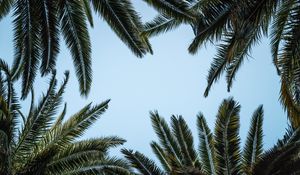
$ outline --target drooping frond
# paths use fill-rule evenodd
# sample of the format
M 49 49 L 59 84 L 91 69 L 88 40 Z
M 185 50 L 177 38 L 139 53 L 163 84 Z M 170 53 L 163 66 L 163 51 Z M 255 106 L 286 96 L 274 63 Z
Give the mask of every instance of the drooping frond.
M 138 152 L 134 152 L 131 150 L 129 150 L 123 149 L 122 152 L 125 156 L 130 162 L 132 166 L 138 170 L 142 175 L 165 175 L 165 172 L 164 174 L 156 164 L 155 166 L 155 162 L 151 160 L 142 154 Z
M 224 42 L 226 43 L 220 45 L 219 48 L 217 56 L 214 59 L 211 65 L 207 78 L 207 86 L 204 93 L 204 96 L 207 97 L 211 88 L 212 84 L 218 80 L 225 69 L 228 61 L 232 60 L 233 59 L 232 54 L 234 53 L 227 53 L 227 50 L 230 50 L 233 46 L 234 42 L 233 44 L 234 39 L 229 36 L 228 37 Z
M 300 126 L 300 107 L 295 101 L 293 97 L 293 95 L 288 84 L 285 79 L 282 79 L 281 82 L 280 97 L 281 103 L 282 103 L 284 108 L 287 112 L 288 113 L 288 117 L 292 125 L 296 128 Z
M 93 17 L 91 9 L 90 2 L 87 0 L 81 0 L 83 4 L 83 9 L 84 7 L 85 14 L 87 17 L 89 23 L 92 28 L 94 25 L 93 21 Z
M 280 6 L 278 11 L 275 15 L 273 23 L 271 27 L 272 28 L 271 35 L 271 48 L 273 58 L 273 62 L 277 69 L 278 73 L 280 73 L 278 62 L 279 62 L 278 53 L 279 55 L 279 46 L 284 36 L 283 35 L 285 27 L 286 24 L 289 17 L 290 12 L 296 1 L 295 0 L 291 0 L 289 1 L 283 1 L 282 5 Z
M 166 14 L 162 13 L 161 13 L 152 20 L 148 22 L 144 25 L 143 35 L 150 37 L 153 36 L 170 31 L 177 28 L 182 24 L 185 24 L 186 22 L 185 20 L 181 20 L 175 17 L 175 19 L 173 16 L 173 18 Z M 186 2 L 185 2 L 187 7 L 186 7 L 189 12 L 198 14 L 197 15 L 197 19 L 195 21 L 197 22 L 193 22 L 192 26 L 196 26 L 195 25 L 194 23 L 199 24 L 199 23 L 201 20 L 202 19 L 198 17 L 199 15 L 197 12 L 198 8 L 202 1 L 192 1 L 194 0 Z
M 147 3 L 156 9 L 163 14 L 165 14 L 170 17 L 178 20 L 185 21 L 191 21 L 195 20 L 196 16 L 192 11 L 189 11 L 189 4 L 185 1 L 181 1 L 163 0 L 143 0 Z
M 92 5 L 97 13 L 102 16 L 105 21 L 109 24 L 111 28 L 119 37 L 133 52 L 135 54 L 139 57 L 141 57 L 146 53 L 147 49 L 143 40 L 140 35 L 141 30 L 140 30 L 131 22 L 135 21 L 132 18 L 133 13 L 131 13 L 127 10 L 132 8 L 123 4 L 129 3 L 125 1 L 128 1 L 126 0 L 91 0 Z
M 157 35 L 161 33 L 165 33 L 166 32 L 174 29 L 178 27 L 181 23 L 181 21 L 174 19 L 168 17 L 164 15 L 159 15 L 156 17 L 151 21 L 144 24 L 144 29 L 142 34 L 149 37 Z
M 213 136 L 211 132 L 203 115 L 201 114 L 200 113 L 197 117 L 197 125 L 199 133 L 200 142 L 199 151 L 202 163 L 203 163 L 203 168 L 204 170 L 207 174 L 216 175 L 216 161 L 214 143 Z
M 30 0 L 17 0 L 15 3 L 14 18 L 15 16 L 14 23 L 14 35 L 16 58 L 14 59 L 18 59 L 22 58 L 23 69 L 22 78 L 22 98 L 24 99 L 28 94 L 33 85 L 37 70 L 39 61 L 39 37 L 38 12 L 35 6 L 38 1 Z
M 12 6 L 13 6 L 14 0 L 2 0 L 0 4 L 0 20 L 8 14 Z
M 254 113 L 251 120 L 251 123 L 246 142 L 243 152 L 243 170 L 245 174 L 251 175 L 255 164 L 259 161 L 262 155 L 263 151 L 263 132 L 262 128 L 263 120 L 263 108 L 261 105 Z
M 86 18 L 84 14 L 85 13 L 83 9 L 81 1 L 73 0 L 67 0 L 65 1 L 60 1 L 59 6 L 59 19 L 61 23 L 61 30 L 67 45 L 70 49 L 76 71 L 77 76 L 79 81 L 80 93 L 85 96 L 89 93 L 92 79 L 91 60 L 91 51 L 90 40 L 86 22 Z
M 143 35 L 142 34 L 143 29 L 144 29 L 143 25 L 142 20 L 139 14 L 134 10 L 133 5 L 130 0 L 122 0 L 123 7 L 125 8 L 129 15 L 130 17 L 132 27 L 133 25 L 137 30 L 138 28 L 137 32 L 143 43 L 143 48 L 148 52 L 151 54 L 153 54 L 152 47 L 147 36 Z
M 45 75 L 49 73 L 54 70 L 56 63 L 56 58 L 58 54 L 59 50 L 59 22 L 57 16 L 58 10 L 55 2 L 54 2 L 50 0 L 41 0 L 36 5 L 38 9 L 39 13 L 38 17 L 40 22 L 41 29 L 40 33 L 41 45 L 40 44 L 41 50 L 41 65 L 40 70 L 42 75 Z
M 215 127 L 215 138 L 214 136 L 215 141 L 216 159 L 218 163 L 217 174 L 236 175 L 241 173 L 240 154 L 240 149 L 239 145 L 240 143 L 240 139 L 238 134 L 239 128 L 239 116 L 240 106 L 231 98 L 223 101 L 220 107 L 217 115 L 217 119 Z
M 202 14 L 198 20 L 198 24 L 197 24 L 195 29 L 194 30 L 196 31 L 196 35 L 189 47 L 188 49 L 190 53 L 195 54 L 203 43 L 209 40 L 219 40 L 224 33 L 228 30 L 228 27 L 229 17 L 234 10 L 232 9 L 233 5 L 231 1 L 218 1 L 220 2 L 210 1 L 212 2 L 202 3 L 202 4 L 200 8 L 202 12 Z

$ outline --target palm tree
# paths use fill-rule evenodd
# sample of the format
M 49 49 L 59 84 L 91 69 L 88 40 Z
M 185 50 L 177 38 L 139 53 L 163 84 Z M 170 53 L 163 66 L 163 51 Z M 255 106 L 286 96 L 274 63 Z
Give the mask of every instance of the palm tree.
M 150 36 L 155 35 L 175 28 L 183 23 L 187 23 L 192 26 L 195 37 L 190 45 L 188 49 L 190 53 L 195 54 L 203 44 L 208 42 L 219 43 L 217 47 L 218 51 L 211 65 L 207 78 L 207 87 L 204 94 L 207 97 L 213 83 L 217 81 L 224 72 L 226 72 L 227 88 L 230 91 L 234 79 L 238 70 L 242 64 L 244 59 L 250 54 L 252 47 L 260 41 L 263 36 L 269 37 L 271 41 L 271 50 L 274 64 L 281 78 L 281 85 L 280 98 L 294 127 L 300 126 L 300 102 L 299 98 L 300 90 L 300 78 L 299 50 L 300 44 L 299 40 L 300 18 L 300 6 L 299 1 L 293 0 L 230 0 L 189 0 L 187 1 L 182 1 L 190 12 L 198 14 L 197 20 L 191 22 L 186 20 L 176 18 L 176 16 L 169 13 L 164 12 L 165 7 L 159 4 L 155 4 L 157 9 L 160 9 L 161 15 L 145 25 L 144 36 Z M 167 1 L 174 6 L 179 7 L 175 2 Z
M 263 131 L 262 127 L 263 121 L 263 110 L 262 106 L 258 107 L 253 114 L 250 127 L 243 151 L 242 152 L 240 147 L 239 126 L 239 116 L 240 108 L 239 104 L 230 98 L 223 101 L 219 108 L 215 126 L 214 133 L 211 132 L 204 117 L 201 113 L 197 116 L 197 124 L 200 143 L 198 149 L 194 149 L 194 143 L 192 133 L 182 116 L 171 116 L 171 129 L 165 120 L 156 112 L 151 113 L 151 118 L 154 130 L 159 139 L 159 142 L 152 141 L 151 145 L 152 149 L 160 163 L 163 170 L 152 160 L 143 155 L 142 153 L 124 149 L 122 151 L 137 171 L 144 175 L 161 175 L 165 174 L 178 175 L 238 175 L 243 174 L 266 175 L 299 173 L 300 167 L 300 160 L 298 155 L 299 151 L 300 131 L 291 129 L 287 133 L 284 137 L 284 139 L 279 141 L 273 148 L 265 152 L 263 150 Z
M 91 47 L 87 24 L 87 20 L 93 28 L 92 12 L 91 8 L 109 24 L 112 29 L 118 36 L 138 57 L 142 57 L 147 52 L 151 52 L 151 48 L 146 37 L 141 37 L 140 34 L 142 30 L 142 24 L 138 15 L 134 10 L 129 0 L 2 0 L 0 6 L 0 20 L 8 14 L 13 8 L 14 42 L 15 52 L 12 79 L 15 79 L 22 75 L 22 97 L 25 98 L 29 93 L 39 68 L 42 76 L 47 75 L 55 69 L 56 59 L 59 52 L 60 35 L 61 33 L 68 48 L 70 49 L 80 87 L 80 91 L 82 95 L 88 95 L 90 88 L 92 79 L 91 60 Z
M 70 117 L 65 119 L 66 109 L 66 103 L 60 115 L 56 115 L 59 108 L 62 102 L 62 97 L 68 78 L 68 73 L 65 74 L 65 78 L 61 86 L 57 88 L 57 81 L 55 78 L 55 71 L 52 75 L 47 92 L 42 97 L 38 103 L 34 105 L 34 100 L 33 89 L 30 109 L 27 114 L 22 113 L 18 99 L 14 89 L 11 71 L 3 61 L 0 61 L 1 74 L 0 75 L 0 175 L 57 175 L 64 174 L 76 175 L 83 174 L 87 175 L 94 174 L 122 174 L 126 175 L 130 174 L 130 169 L 125 160 L 108 156 L 108 149 L 122 144 L 126 141 L 118 137 L 101 137 L 90 139 L 77 140 L 100 116 L 107 109 L 109 100 L 97 105 L 93 106 L 89 104 Z

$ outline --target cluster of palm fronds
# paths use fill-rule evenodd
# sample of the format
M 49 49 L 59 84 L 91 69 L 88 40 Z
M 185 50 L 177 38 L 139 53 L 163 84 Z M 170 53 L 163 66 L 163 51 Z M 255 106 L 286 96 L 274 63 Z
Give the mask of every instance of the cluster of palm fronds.
M 94 106 L 90 104 L 86 106 L 73 115 L 66 119 L 64 119 L 66 112 L 66 105 L 61 113 L 55 117 L 58 109 L 60 107 L 65 87 L 68 80 L 68 72 L 61 86 L 57 88 L 57 82 L 54 72 L 50 81 L 48 90 L 36 105 L 34 102 L 33 90 L 30 109 L 27 115 L 21 112 L 19 102 L 14 89 L 12 78 L 11 71 L 5 63 L 1 61 L 0 64 L 1 71 L 0 78 L 0 175 L 52 175 L 67 174 L 71 175 L 88 174 L 107 174 L 111 175 L 118 174 L 122 174 L 126 175 L 130 174 L 130 165 L 125 161 L 118 158 L 108 156 L 108 149 L 122 144 L 126 141 L 118 137 L 102 137 L 77 141 L 76 139 L 80 136 L 94 123 L 107 108 L 109 100 Z
M 299 1 L 295 0 L 192 0 L 182 1 L 160 0 L 155 1 L 149 0 L 145 0 L 157 8 L 162 13 L 152 21 L 146 24 L 144 34 L 146 36 L 150 36 L 165 32 L 175 28 L 181 24 L 186 23 L 191 25 L 195 36 L 188 49 L 190 53 L 195 54 L 199 49 L 199 47 L 208 42 L 219 43 L 218 47 L 218 51 L 211 65 L 207 78 L 207 86 L 204 95 L 207 96 L 213 83 L 219 79 L 223 72 L 226 72 L 227 88 L 229 92 L 237 72 L 244 60 L 250 53 L 252 47 L 260 41 L 263 36 L 271 37 L 271 48 L 274 64 L 281 78 L 281 93 L 280 97 L 283 104 L 287 111 L 292 123 L 296 128 L 300 123 L 300 65 L 299 50 L 300 44 L 299 40 L 300 18 L 300 6 Z M 197 15 L 192 19 L 191 15 Z
M 166 122 L 157 112 L 151 113 L 153 127 L 159 139 L 159 143 L 154 141 L 151 144 L 152 149 L 164 169 L 163 171 L 155 162 L 139 152 L 123 149 L 123 152 L 132 165 L 143 175 L 163 175 L 167 174 L 176 175 L 238 175 L 243 174 L 252 175 L 271 175 L 278 174 L 282 175 L 299 174 L 300 169 L 299 162 L 300 164 L 299 152 L 300 130 L 290 128 L 287 132 L 282 140 L 279 140 L 275 146 L 269 150 L 263 152 L 263 131 L 262 127 L 263 121 L 263 109 L 261 105 L 253 114 L 250 129 L 242 152 L 240 147 L 239 126 L 239 116 L 240 106 L 232 99 L 227 99 L 222 102 L 218 112 L 215 126 L 214 133 L 211 132 L 202 114 L 197 115 L 197 123 L 199 134 L 200 144 L 196 152 L 195 148 L 192 133 L 182 116 L 171 116 L 171 129 Z
M 159 175 L 163 174 L 180 175 L 200 175 L 204 174 L 223 175 L 253 174 L 258 175 L 289 174 L 299 174 L 300 170 L 299 148 L 300 130 L 295 128 L 300 127 L 300 46 L 299 42 L 300 16 L 300 1 L 294 0 L 143 0 L 161 13 L 154 20 L 143 25 L 130 0 L 1 0 L 0 5 L 0 20 L 13 9 L 14 39 L 15 54 L 12 69 L 0 60 L 0 174 L 15 175 L 69 174 L 74 175 L 85 174 L 137 174 L 131 170 L 131 166 L 144 175 Z M 162 165 L 164 171 L 143 154 L 124 149 L 123 152 L 131 165 L 125 160 L 108 156 L 108 149 L 123 144 L 124 140 L 117 137 L 104 137 L 78 141 L 76 139 L 98 119 L 108 106 L 109 100 L 95 106 L 87 105 L 68 119 L 64 119 L 66 112 L 66 104 L 61 114 L 54 118 L 62 101 L 62 97 L 68 78 L 68 72 L 61 86 L 57 88 L 57 81 L 55 77 L 55 68 L 57 56 L 59 52 L 60 35 L 62 35 L 71 53 L 79 82 L 81 95 L 89 94 L 92 79 L 91 60 L 91 49 L 88 24 L 93 27 L 92 9 L 106 21 L 123 42 L 139 57 L 152 51 L 147 37 L 171 30 L 182 24 L 190 24 L 195 35 L 188 51 L 194 55 L 205 42 L 219 42 L 218 51 L 212 63 L 207 79 L 208 83 L 204 95 L 207 96 L 213 83 L 225 72 L 229 91 L 237 72 L 243 61 L 250 53 L 252 47 L 271 31 L 271 47 L 274 64 L 281 78 L 281 100 L 288 113 L 292 125 L 283 138 L 271 150 L 263 151 L 262 131 L 263 111 L 261 106 L 254 112 L 249 132 L 244 149 L 240 149 L 239 126 L 239 114 L 240 106 L 232 99 L 224 100 L 219 109 L 214 133 L 211 132 L 202 114 L 197 117 L 200 142 L 199 151 L 195 150 L 191 131 L 182 116 L 172 116 L 171 129 L 158 113 L 151 113 L 151 119 L 160 143 L 152 142 L 151 147 Z M 52 74 L 47 92 L 42 97 L 38 104 L 34 103 L 33 83 L 38 70 L 44 75 Z M 27 115 L 22 113 L 13 83 L 22 75 L 22 99 L 31 93 L 31 105 Z
M 129 0 L 2 0 L 0 3 L 0 20 L 13 9 L 14 38 L 15 54 L 12 79 L 14 79 L 22 75 L 23 85 L 22 94 L 24 99 L 28 94 L 33 85 L 33 83 L 39 66 L 42 75 L 47 75 L 55 69 L 56 59 L 59 51 L 60 35 L 61 33 L 68 48 L 70 49 L 79 82 L 81 94 L 86 95 L 89 93 L 92 78 L 91 61 L 91 47 L 87 21 L 93 26 L 92 12 L 91 8 L 109 24 L 112 29 L 119 37 L 137 56 L 141 57 L 147 52 L 151 52 L 151 48 L 146 37 L 142 37 L 140 34 L 142 30 L 142 24 L 138 15 L 134 10 Z

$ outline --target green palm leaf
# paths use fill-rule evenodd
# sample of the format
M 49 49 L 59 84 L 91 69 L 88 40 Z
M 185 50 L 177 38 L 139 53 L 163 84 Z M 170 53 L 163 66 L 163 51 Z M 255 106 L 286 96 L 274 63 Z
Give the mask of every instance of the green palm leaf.
M 111 0 L 91 0 L 92 5 L 97 13 L 102 16 L 105 21 L 109 24 L 111 28 L 119 37 L 138 57 L 142 57 L 146 52 L 148 48 L 145 48 L 145 44 L 142 38 L 141 38 L 139 29 L 135 26 L 132 25 L 132 20 L 133 22 L 132 15 L 135 15 L 126 10 L 131 9 L 131 7 L 129 6 L 123 5 L 129 2 L 122 0 L 117 0 L 119 1 Z
M 243 171 L 247 174 L 252 174 L 253 166 L 254 168 L 255 163 L 259 161 L 262 155 L 263 151 L 263 132 L 262 128 L 263 116 L 263 108 L 261 105 L 254 113 L 252 117 L 251 123 L 246 142 L 243 152 Z
M 253 170 L 253 174 L 256 175 L 261 175 L 282 174 L 297 174 L 299 171 L 299 166 L 297 166 L 297 163 L 299 163 L 299 156 L 296 155 L 299 153 L 299 140 L 300 138 L 299 129 L 294 130 L 292 129 L 287 132 L 284 138 L 285 139 L 279 140 L 279 144 L 270 149 L 263 154 L 261 161 L 258 162 L 255 166 Z
M 160 33 L 164 33 L 172 30 L 178 27 L 181 23 L 181 21 L 174 19 L 168 17 L 164 15 L 159 15 L 156 17 L 151 21 L 144 24 L 144 29 L 142 34 L 148 37 L 154 36 L 160 34 Z
M 83 9 L 84 7 L 85 14 L 88 20 L 88 23 L 89 21 L 91 27 L 92 27 L 94 26 L 92 13 L 89 1 L 87 0 L 81 0 L 83 4 Z
M 150 114 L 153 127 L 158 137 L 159 137 L 160 143 L 166 151 L 170 157 L 174 162 L 173 164 L 177 164 L 178 167 L 181 167 L 182 154 L 181 154 L 179 146 L 177 141 L 176 140 L 174 135 L 172 135 L 171 131 L 168 125 L 165 120 L 161 117 L 159 115 L 157 112 L 151 112 Z
M 180 147 L 181 152 L 183 155 L 183 161 L 185 166 L 195 167 L 196 166 L 201 167 L 200 163 L 197 157 L 196 151 L 194 149 L 194 143 L 192 133 L 182 116 L 175 117 L 177 116 L 172 116 L 171 119 L 171 124 L 173 131 L 174 135 L 176 138 Z
M 123 149 L 122 152 L 125 156 L 130 162 L 132 166 L 138 170 L 141 174 L 146 175 L 164 175 L 164 174 L 160 169 L 160 168 L 156 166 L 154 162 L 146 157 L 142 154 L 138 152 L 135 152 L 135 153 L 131 150 L 129 150 Z
M 39 18 L 41 28 L 41 32 L 40 36 L 41 40 L 41 52 L 42 50 L 41 59 L 41 65 L 40 69 L 42 75 L 45 75 L 49 73 L 54 70 L 57 56 L 59 51 L 59 24 L 57 16 L 57 12 L 58 13 L 56 4 L 50 1 L 46 0 L 42 0 L 37 4 L 38 8 L 39 13 L 40 11 Z
M 36 73 L 39 61 L 39 36 L 38 13 L 35 8 L 36 2 L 37 1 L 21 0 L 16 1 L 14 14 L 15 18 L 14 20 L 15 32 L 14 37 L 15 35 L 15 47 L 17 55 L 16 54 L 16 59 L 21 59 L 17 57 L 22 57 L 22 63 L 26 69 L 23 70 L 22 87 L 22 96 L 23 100 L 27 95 L 32 87 L 33 83 Z
M 0 9 L 0 20 L 8 14 L 12 6 L 13 6 L 14 0 L 3 0 L 2 2 L 1 0 Z
M 220 107 L 217 115 L 217 119 L 215 129 L 215 141 L 216 159 L 218 163 L 217 174 L 223 174 L 230 175 L 241 174 L 241 164 L 239 163 L 240 159 L 240 150 L 239 146 L 240 142 L 240 139 L 238 135 L 239 125 L 239 115 L 240 107 L 233 99 L 229 99 L 223 101 Z
M 159 144 L 153 141 L 150 145 L 154 153 L 159 160 L 163 167 L 165 171 L 170 172 L 172 171 L 172 160 L 170 160 L 170 159 L 167 155 L 167 154 Z
M 81 94 L 86 96 L 90 89 L 92 79 L 91 64 L 91 54 L 90 41 L 85 17 L 82 5 L 80 1 L 72 0 L 68 0 L 66 1 L 62 1 L 59 5 L 59 18 L 61 22 L 61 29 L 67 45 L 70 49 L 76 70 L 76 74 L 79 80 L 80 92 Z
M 143 0 L 153 7 L 163 14 L 165 14 L 176 19 L 183 21 L 192 21 L 195 19 L 196 15 L 192 13 L 192 12 L 188 10 L 189 6 L 189 4 L 184 1 L 180 1 L 164 0 Z
M 201 159 L 202 160 L 204 169 L 207 174 L 217 175 L 216 174 L 216 163 L 215 150 L 213 136 L 211 132 L 203 115 L 201 114 L 200 113 L 197 117 L 197 124 L 199 132 L 200 144 L 199 150 Z

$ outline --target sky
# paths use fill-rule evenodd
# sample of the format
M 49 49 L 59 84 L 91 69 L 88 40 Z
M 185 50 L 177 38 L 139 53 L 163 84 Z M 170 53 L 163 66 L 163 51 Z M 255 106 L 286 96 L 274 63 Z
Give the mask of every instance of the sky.
M 139 151 L 154 158 L 149 143 L 153 140 L 158 140 L 152 129 L 149 112 L 156 110 L 169 122 L 172 114 L 183 116 L 192 130 L 195 140 L 195 146 L 198 146 L 198 134 L 196 126 L 196 116 L 199 112 L 203 113 L 211 129 L 213 129 L 218 108 L 224 98 L 232 97 L 241 104 L 240 135 L 243 144 L 246 138 L 252 113 L 261 103 L 264 107 L 264 148 L 270 148 L 278 139 L 282 137 L 287 126 L 287 119 L 279 100 L 280 80 L 272 63 L 268 38 L 263 40 L 260 44 L 253 48 L 251 56 L 244 63 L 238 73 L 230 94 L 227 90 L 224 76 L 213 86 L 208 97 L 204 98 L 203 94 L 206 86 L 206 77 L 213 58 L 216 52 L 215 46 L 211 45 L 204 47 L 195 55 L 190 55 L 187 49 L 193 38 L 193 33 L 190 27 L 184 25 L 173 31 L 150 39 L 154 52 L 153 56 L 149 54 L 141 59 L 135 56 L 100 17 L 94 14 L 94 28 L 89 28 L 92 47 L 93 82 L 91 91 L 88 97 L 84 98 L 80 96 L 72 60 L 69 51 L 62 40 L 59 55 L 57 61 L 58 72 L 57 77 L 61 82 L 64 70 L 70 70 L 70 78 L 64 98 L 68 106 L 68 117 L 90 102 L 97 104 L 107 99 L 111 99 L 108 110 L 102 116 L 85 134 L 82 139 L 95 137 L 116 135 L 127 140 L 126 144 L 113 150 L 112 154 L 120 155 L 119 149 L 124 147 Z M 0 57 L 11 65 L 13 57 L 13 48 L 12 17 L 6 17 L 0 23 Z M 151 20 L 157 13 L 142 1 L 134 1 L 134 6 L 143 18 L 143 21 Z M 38 76 L 35 85 L 35 93 L 38 98 L 45 91 L 50 77 L 42 78 Z M 28 110 L 29 98 L 21 103 L 24 111 Z M 21 87 L 18 81 L 16 87 Z

